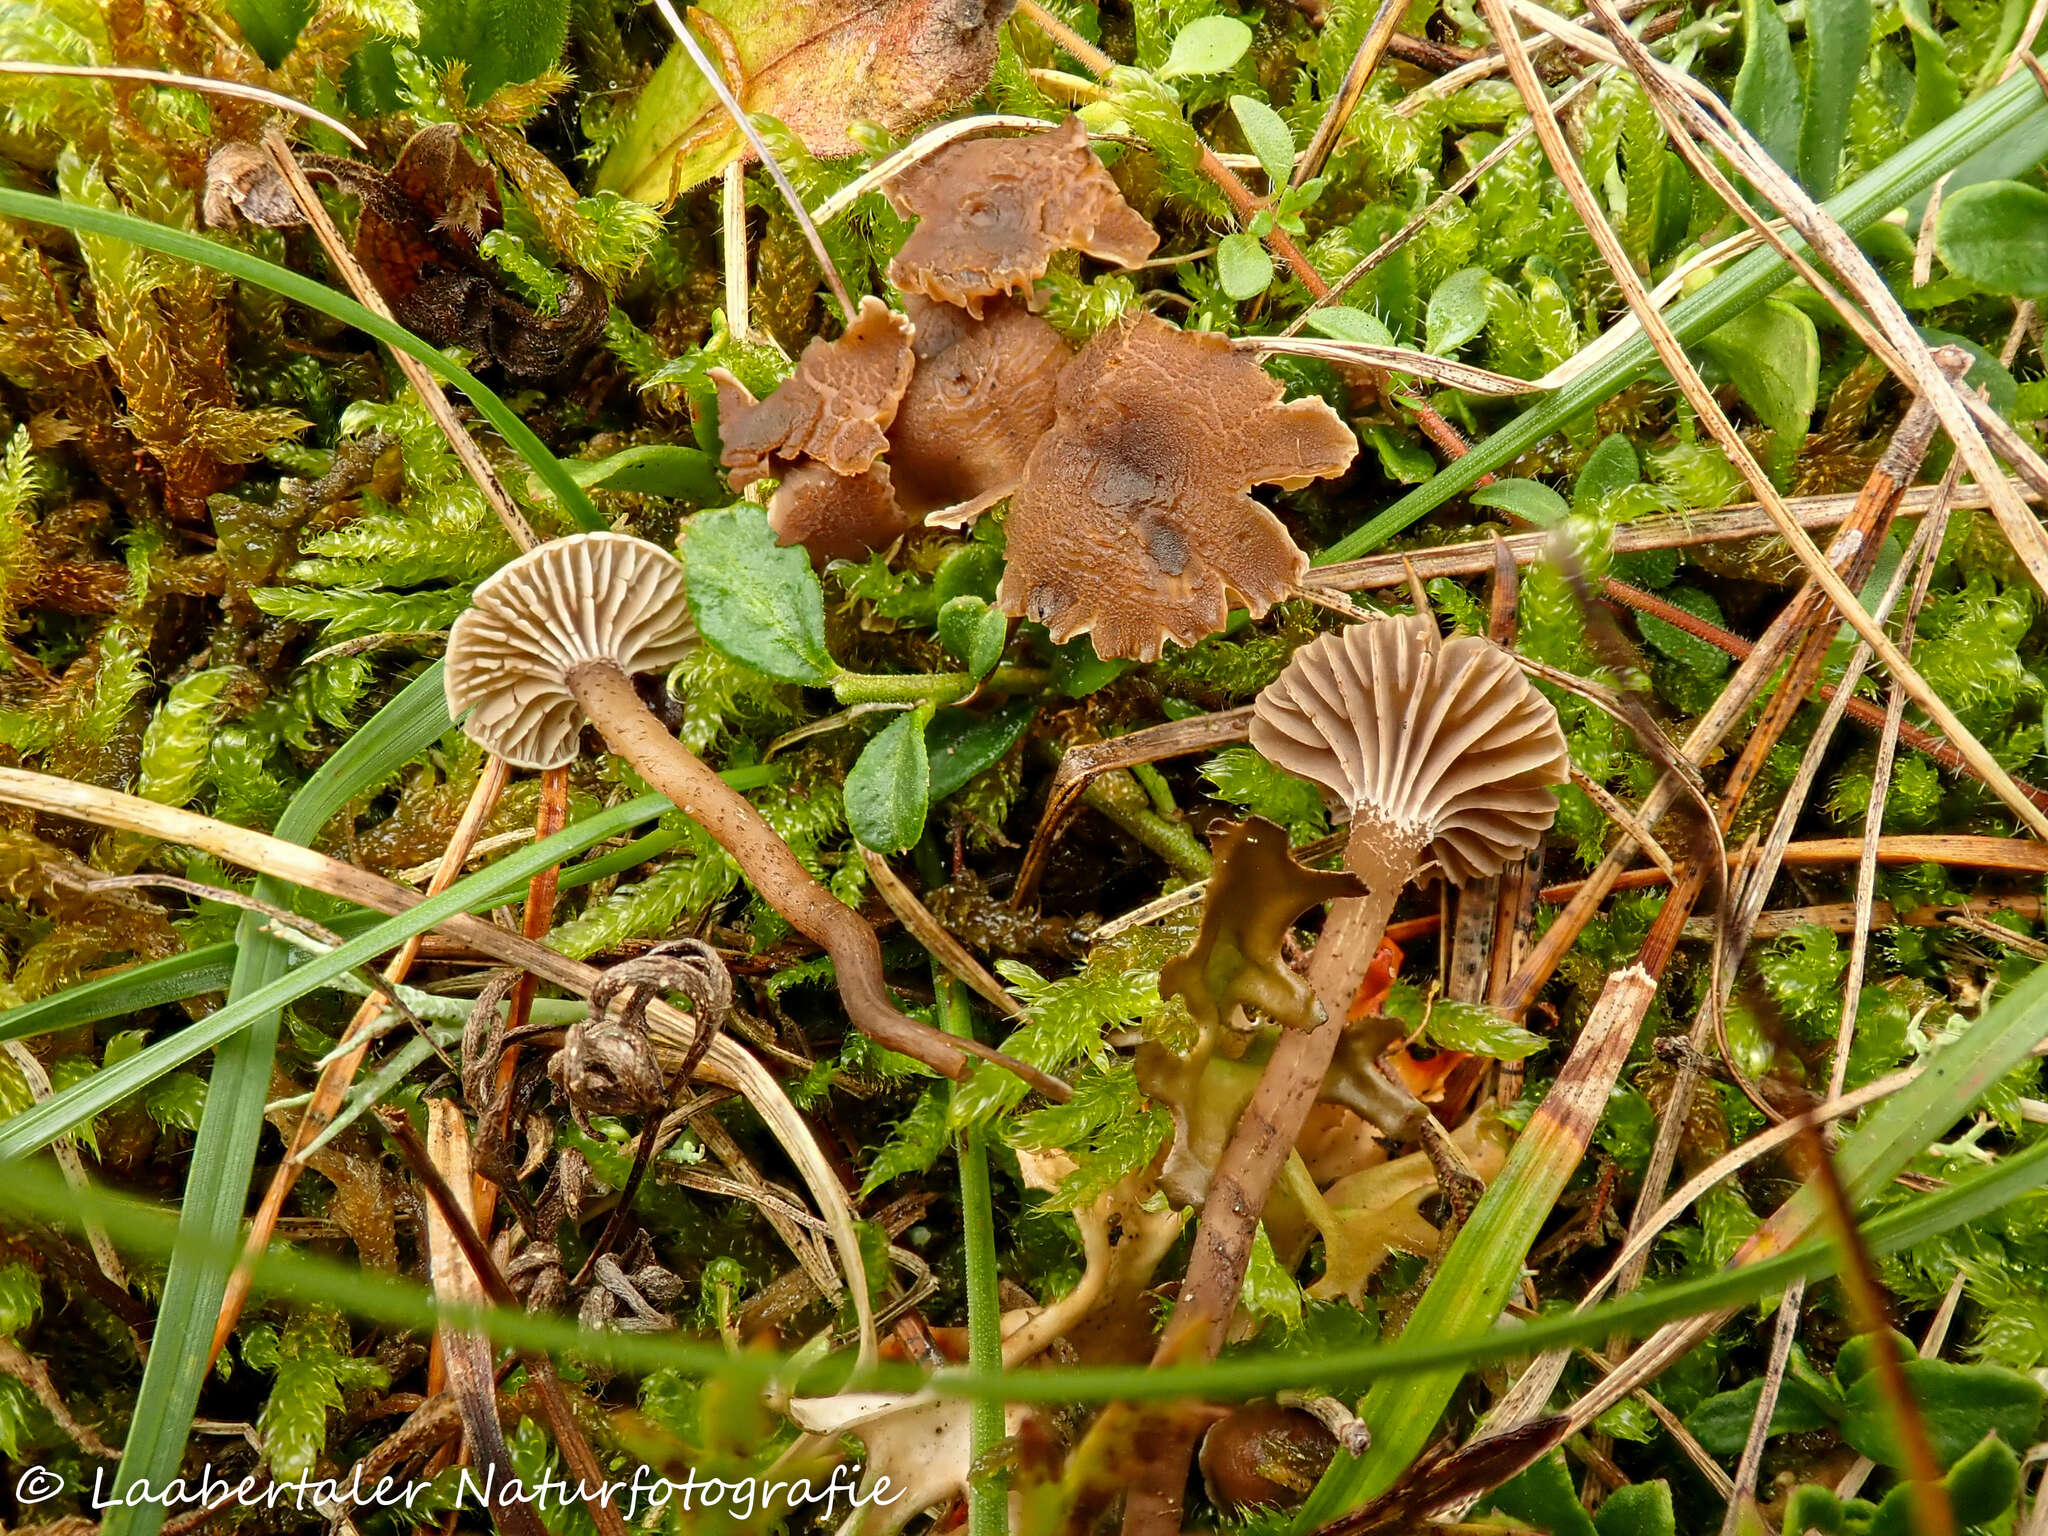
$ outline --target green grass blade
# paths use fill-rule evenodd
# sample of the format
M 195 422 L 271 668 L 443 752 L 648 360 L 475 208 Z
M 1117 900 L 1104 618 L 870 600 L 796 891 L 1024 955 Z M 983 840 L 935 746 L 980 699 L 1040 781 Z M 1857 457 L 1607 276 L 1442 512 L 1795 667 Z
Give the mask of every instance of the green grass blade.
M 1818 1237 L 1774 1258 L 1680 1284 L 1659 1286 L 1582 1313 L 1562 1313 L 1462 1340 L 1404 1340 L 1310 1356 L 1260 1354 L 1199 1365 L 1090 1367 L 1008 1374 L 947 1370 L 929 1379 L 940 1392 L 957 1397 L 1052 1404 L 1192 1396 L 1240 1401 L 1308 1387 L 1349 1393 L 1382 1381 L 1453 1366 L 1475 1366 L 1604 1337 L 1617 1328 L 1638 1332 L 1678 1317 L 1754 1302 L 1801 1278 L 1818 1279 L 1834 1273 L 1836 1245 Z M 641 1371 L 670 1367 L 707 1375 L 728 1366 L 769 1376 L 786 1373 L 789 1357 L 769 1352 L 733 1354 L 663 1334 L 585 1333 L 568 1317 L 441 1305 L 423 1285 L 287 1249 L 273 1249 L 258 1259 L 255 1294 L 333 1307 L 370 1323 L 425 1332 L 440 1324 L 477 1328 L 503 1345 L 539 1349 Z M 2048 1173 L 2048 1141 L 2042 1141 L 1942 1190 L 1914 1196 L 1861 1229 L 1871 1251 L 1879 1257 L 1958 1229 L 2036 1191 Z M 0 1211 L 18 1212 L 79 1233 L 89 1221 L 101 1225 L 132 1255 L 160 1261 L 176 1242 L 174 1213 L 96 1188 L 74 1193 L 47 1165 L 24 1164 L 0 1181 Z M 909 1366 L 886 1365 L 871 1383 L 876 1390 L 914 1390 L 926 1380 Z M 237 1257 L 232 1233 L 214 1249 L 223 1264 Z
M 974 1124 L 960 1135 L 957 1146 L 968 1315 L 970 1369 L 978 1375 L 1003 1375 L 1003 1356 L 999 1275 L 986 1127 Z M 996 1471 L 968 1482 L 968 1536 L 1008 1536 L 1008 1479 Z M 940 1023 L 950 1034 L 972 1038 L 971 1008 L 965 986 L 935 961 L 932 970 Z M 1000 1398 L 981 1398 L 972 1409 L 970 1435 L 973 1463 L 980 1466 L 993 1456 L 1006 1434 L 1005 1404 Z
M 1557 431 L 1568 421 L 1648 373 L 1656 361 L 1652 344 L 1640 334 L 1599 365 L 1492 433 L 1469 452 L 1316 557 L 1319 564 L 1355 558 L 1373 549 Z M 1939 176 L 1997 142 L 2048 120 L 2039 84 L 2023 70 L 1879 165 L 1824 205 L 1847 230 L 1858 232 L 1933 183 Z M 1754 251 L 1664 314 L 1680 340 L 1695 341 L 1762 298 L 1785 280 L 1785 262 L 1769 248 Z
M 216 1244 L 239 1233 L 261 1131 L 282 1007 L 291 988 L 286 947 L 261 932 L 264 919 L 246 912 L 237 928 L 237 953 L 227 1006 L 211 1017 L 232 1019 L 233 1028 L 213 1031 L 207 1044 L 218 1044 L 179 1219 L 181 1247 L 172 1254 L 151 1351 L 116 1482 L 123 1489 L 139 1479 L 160 1487 L 178 1472 L 203 1381 L 208 1350 L 231 1263 L 218 1258 Z M 440 665 L 429 666 L 334 753 L 297 793 L 278 820 L 276 836 L 306 845 L 348 801 L 424 750 L 450 727 Z M 108 1536 L 153 1536 L 167 1513 L 161 1503 L 114 1510 L 105 1525 Z M 279 905 L 291 897 L 287 884 L 265 877 L 254 888 L 257 898 Z M 151 1054 L 152 1047 L 98 1076 L 125 1080 L 125 1068 Z M 6 1132 L 34 1130 L 26 1115 L 8 1124 Z M 46 1099 L 37 1111 L 60 1105 L 69 1092 Z M 34 1148 L 19 1146 L 6 1156 L 22 1156 Z
M 550 490 L 580 529 L 599 532 L 609 526 L 568 470 L 497 394 L 421 338 L 321 283 L 218 241 L 114 211 L 84 207 L 39 194 L 0 188 L 0 215 L 59 226 L 119 240 L 191 262 L 276 293 L 354 327 L 411 356 L 461 391 Z
M 533 875 L 576 852 L 671 809 L 665 797 L 649 795 L 605 811 L 511 855 L 398 916 L 387 918 L 345 943 L 231 1000 L 228 1005 L 0 1124 L 0 1160 L 25 1156 L 108 1108 L 203 1051 L 237 1035 L 258 1020 L 353 967 L 367 963 L 428 928 L 479 903 L 488 904 L 525 885 Z

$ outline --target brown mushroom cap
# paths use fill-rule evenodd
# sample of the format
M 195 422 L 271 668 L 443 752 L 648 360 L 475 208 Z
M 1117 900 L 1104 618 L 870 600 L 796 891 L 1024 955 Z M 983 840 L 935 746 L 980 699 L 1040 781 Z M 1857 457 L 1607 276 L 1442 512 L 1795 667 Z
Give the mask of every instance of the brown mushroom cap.
M 1008 300 L 992 299 L 979 320 L 957 308 L 912 295 L 905 306 L 916 327 L 916 367 L 888 433 L 889 457 L 897 499 L 913 517 L 1011 490 L 1018 482 L 1033 446 L 1052 424 L 1059 375 L 1074 354 L 1049 323 Z
M 921 221 L 890 264 L 888 277 L 900 290 L 956 305 L 979 317 L 983 299 L 1008 291 L 1027 301 L 1055 251 L 1069 248 L 1128 267 L 1146 259 L 1157 246 L 1157 232 L 1127 203 L 1108 172 L 1089 149 L 1086 129 L 1076 117 L 1058 129 L 1028 137 L 969 140 L 949 147 L 898 175 L 883 190 L 898 212 Z
M 573 761 L 585 716 L 567 686 L 568 672 L 590 662 L 611 661 L 627 674 L 668 669 L 682 659 L 693 635 L 685 599 L 683 567 L 670 553 L 647 541 L 616 534 L 592 533 L 542 544 L 492 575 L 477 588 L 470 607 L 454 623 L 446 653 L 445 688 L 450 711 L 470 738 L 516 767 L 547 770 Z
M 893 492 L 890 465 L 879 459 L 859 474 L 841 476 L 819 462 L 804 461 L 787 470 L 768 503 L 769 523 L 783 546 L 802 545 L 817 566 L 835 559 L 856 560 L 891 543 L 912 525 Z
M 1327 788 L 1352 810 L 1355 842 L 1362 827 L 1382 827 L 1427 845 L 1427 852 L 1457 884 L 1496 873 L 1513 857 L 1533 847 L 1554 819 L 1558 805 L 1550 789 L 1568 781 L 1569 755 L 1555 709 L 1528 681 L 1505 650 L 1477 636 L 1440 639 L 1427 618 L 1371 620 L 1319 638 L 1295 653 L 1284 672 L 1257 697 L 1250 737 L 1253 747 L 1275 765 Z
M 1220 334 L 1177 329 L 1146 313 L 1099 332 L 1061 376 L 1054 424 L 1031 453 L 1007 523 L 1008 564 L 998 599 L 1006 612 L 1044 622 L 1056 643 L 1089 632 L 1098 655 L 1154 661 L 1167 637 L 1187 646 L 1223 629 L 1233 600 L 1257 617 L 1295 590 L 1308 561 L 1277 517 L 1245 493 L 1256 484 L 1300 485 L 1347 469 L 1357 450 L 1356 438 L 1326 402 L 1314 397 L 1282 403 L 1282 384 Z
M 793 373 L 768 398 L 757 402 L 739 381 L 720 368 L 710 371 L 718 390 L 723 463 L 736 490 L 802 459 L 818 460 L 840 475 L 858 475 L 867 469 L 888 445 L 885 435 L 913 373 L 912 324 L 873 296 L 867 296 L 846 332 L 832 342 L 814 338 L 805 348 Z

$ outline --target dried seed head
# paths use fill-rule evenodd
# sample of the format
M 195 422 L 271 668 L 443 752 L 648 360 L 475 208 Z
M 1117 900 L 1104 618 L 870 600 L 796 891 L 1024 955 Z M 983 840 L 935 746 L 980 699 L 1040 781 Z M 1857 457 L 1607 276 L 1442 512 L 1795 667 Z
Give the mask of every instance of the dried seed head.
M 1060 129 L 1027 137 L 969 140 L 951 146 L 899 175 L 883 189 L 898 212 L 921 221 L 889 266 L 889 279 L 901 290 L 959 306 L 980 317 L 984 298 L 1007 292 L 1027 301 L 1055 251 L 1068 248 L 1128 267 L 1146 259 L 1157 245 L 1157 233 L 1124 199 L 1111 176 L 1090 151 L 1085 127 L 1072 117 Z
M 1323 636 L 1296 652 L 1283 674 L 1257 697 L 1250 742 L 1268 761 L 1324 787 L 1351 809 L 1354 866 L 1361 838 L 1372 834 L 1421 845 L 1458 884 L 1498 872 L 1508 860 L 1534 846 L 1555 818 L 1557 803 L 1550 789 L 1567 781 L 1569 758 L 1555 709 L 1525 678 L 1505 650 L 1476 636 L 1440 639 L 1427 618 L 1374 620 Z
M 1153 316 L 1138 315 L 1099 333 L 1060 377 L 1054 424 L 1030 455 L 1007 522 L 1008 564 L 998 599 L 1006 612 L 1044 622 L 1057 643 L 1087 632 L 1099 656 L 1155 660 L 1166 638 L 1188 646 L 1223 628 L 1233 601 L 1259 616 L 1295 590 L 1308 561 L 1277 517 L 1245 493 L 1256 484 L 1296 487 L 1344 471 L 1356 454 L 1356 438 L 1319 397 L 1282 403 L 1282 385 L 1222 335 L 1178 330 Z
M 869 295 L 845 333 L 832 343 L 816 338 L 807 345 L 794 372 L 768 398 L 757 402 L 738 380 L 723 370 L 711 370 L 719 396 L 722 461 L 736 490 L 805 460 L 815 460 L 842 476 L 864 472 L 888 446 L 885 435 L 912 376 L 914 329 L 908 320 Z
M 991 299 L 979 320 L 958 308 L 910 295 L 905 306 L 916 327 L 916 368 L 887 435 L 896 500 L 913 516 L 982 501 L 1015 488 L 1035 443 L 1052 424 L 1057 381 L 1073 352 L 1050 324 L 1006 299 Z
M 599 1019 L 586 1019 L 570 1027 L 559 1050 L 548 1062 L 548 1073 L 567 1100 L 577 1124 L 587 1131 L 589 1115 L 636 1116 L 660 1112 L 667 1104 L 663 1075 L 655 1052 L 645 1033 Z
M 564 766 L 575 758 L 584 717 L 567 684 L 568 674 L 579 665 L 608 660 L 628 674 L 665 670 L 681 660 L 693 638 L 680 562 L 653 543 L 621 535 L 594 532 L 544 543 L 495 573 L 477 588 L 470 606 L 453 625 L 446 656 L 445 685 L 450 711 L 473 741 L 517 767 L 543 769 Z

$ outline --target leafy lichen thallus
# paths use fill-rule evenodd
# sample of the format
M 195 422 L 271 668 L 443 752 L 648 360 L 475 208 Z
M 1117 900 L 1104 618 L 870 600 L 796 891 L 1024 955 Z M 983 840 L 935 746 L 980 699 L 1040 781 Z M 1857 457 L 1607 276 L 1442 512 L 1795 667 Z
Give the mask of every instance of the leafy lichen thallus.
M 578 755 L 582 726 L 595 724 L 613 750 L 725 848 L 760 894 L 789 922 L 832 955 L 841 998 L 853 1023 L 871 1038 L 957 1080 L 967 1074 L 966 1054 L 984 1055 L 1062 1097 L 1062 1085 L 976 1042 L 954 1038 L 902 1014 L 890 1000 L 874 931 L 813 878 L 755 808 L 666 729 L 642 701 L 632 679 L 637 673 L 665 671 L 681 660 L 692 641 L 681 562 L 654 544 L 617 534 L 591 533 L 546 543 L 504 567 L 478 587 L 472 605 L 453 625 L 445 662 L 448 705 L 471 739 L 518 768 L 564 767 Z
M 1355 997 L 1403 888 L 1432 865 L 1456 885 L 1496 873 L 1537 844 L 1554 819 L 1558 805 L 1552 790 L 1568 781 L 1568 749 L 1553 705 L 1536 690 L 1504 649 L 1478 636 L 1441 637 L 1427 616 L 1371 620 L 1319 638 L 1297 651 L 1280 677 L 1257 696 L 1250 742 L 1270 763 L 1322 787 L 1350 813 L 1345 865 L 1367 886 L 1367 895 L 1333 903 L 1310 977 L 1320 997 L 1342 1009 Z M 1425 1114 L 1417 1128 L 1447 1190 L 1462 1161 Z

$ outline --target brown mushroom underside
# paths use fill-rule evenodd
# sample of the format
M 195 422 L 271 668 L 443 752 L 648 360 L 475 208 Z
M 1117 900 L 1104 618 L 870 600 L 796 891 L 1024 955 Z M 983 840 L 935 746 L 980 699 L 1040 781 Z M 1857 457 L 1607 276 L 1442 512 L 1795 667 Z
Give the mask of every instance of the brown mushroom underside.
M 899 504 L 893 489 L 890 464 L 879 459 L 857 475 L 838 475 L 821 463 L 805 461 L 786 470 L 768 505 L 770 525 L 782 546 L 801 545 L 819 567 L 834 559 L 857 560 L 888 545 L 914 524 Z
M 1086 131 L 1078 118 L 1070 118 L 1059 129 L 1026 137 L 978 139 L 955 144 L 904 171 L 883 189 L 898 212 L 921 221 L 889 266 L 889 278 L 899 289 L 962 307 L 979 317 L 984 299 L 1007 292 L 1029 301 L 1035 281 L 1046 273 L 1054 251 L 1072 249 L 1127 267 L 1147 259 L 1158 244 L 1158 234 L 1124 199 L 1113 178 L 1089 149 Z
M 916 327 L 916 367 L 888 433 L 890 466 L 897 501 L 912 518 L 1007 491 L 1018 484 L 1032 448 L 1053 422 L 1057 382 L 1073 351 L 1051 325 L 1010 300 L 992 299 L 979 320 L 956 307 L 910 295 L 905 306 Z
M 1054 424 L 1031 453 L 1007 522 L 1008 564 L 998 598 L 1005 612 L 1045 623 L 1056 642 L 1087 632 L 1100 656 L 1155 660 L 1165 638 L 1188 646 L 1222 629 L 1234 601 L 1259 616 L 1294 591 L 1309 562 L 1276 516 L 1245 493 L 1258 483 L 1294 487 L 1346 470 L 1356 453 L 1357 440 L 1327 403 L 1315 397 L 1282 403 L 1282 385 L 1220 334 L 1178 330 L 1151 315 L 1137 315 L 1099 333 L 1061 376 Z

